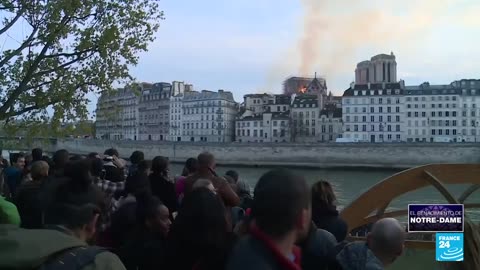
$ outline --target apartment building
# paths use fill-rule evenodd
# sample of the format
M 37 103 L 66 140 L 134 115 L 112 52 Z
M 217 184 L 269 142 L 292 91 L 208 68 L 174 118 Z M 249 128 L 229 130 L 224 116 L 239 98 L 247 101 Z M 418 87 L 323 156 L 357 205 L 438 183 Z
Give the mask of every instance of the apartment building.
M 189 141 L 194 142 L 198 141 L 209 142 L 230 142 L 234 140 L 235 125 L 235 120 L 238 110 L 238 104 L 234 101 L 232 93 L 228 91 L 220 90 L 216 92 L 204 90 L 200 92 L 185 92 L 182 103 L 183 116 L 182 117 L 182 141 Z

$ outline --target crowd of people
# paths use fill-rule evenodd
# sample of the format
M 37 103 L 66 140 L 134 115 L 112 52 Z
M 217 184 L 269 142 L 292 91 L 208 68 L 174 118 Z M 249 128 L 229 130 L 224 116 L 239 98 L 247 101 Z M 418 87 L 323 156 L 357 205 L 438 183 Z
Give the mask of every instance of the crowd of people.
M 348 226 L 340 217 L 336 207 L 336 198 L 331 183 L 320 180 L 310 188 L 303 177 L 287 169 L 274 169 L 262 175 L 252 190 L 236 171 L 230 170 L 224 176 L 217 174 L 214 155 L 207 152 L 188 159 L 180 176 L 172 177 L 168 157 L 158 156 L 147 162 L 142 151 L 133 152 L 128 161 L 122 159 L 116 149 L 108 149 L 102 154 L 94 153 L 84 156 L 72 155 L 65 150 L 56 151 L 51 159 L 36 147 L 28 156 L 21 153 L 10 154 L 10 161 L 0 157 L 0 269 L 94 269 L 98 270 L 117 269 L 139 270 L 162 269 L 197 270 L 243 270 L 270 269 L 274 270 L 325 269 L 364 270 L 382 269 L 391 264 L 402 254 L 405 238 L 405 230 L 397 220 L 390 218 L 382 219 L 373 224 L 365 242 L 346 242 Z

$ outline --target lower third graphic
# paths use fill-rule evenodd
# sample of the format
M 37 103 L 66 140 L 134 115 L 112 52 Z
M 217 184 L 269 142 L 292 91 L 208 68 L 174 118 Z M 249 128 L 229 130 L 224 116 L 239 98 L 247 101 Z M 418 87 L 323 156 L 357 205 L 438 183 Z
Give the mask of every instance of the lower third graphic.
M 464 261 L 464 241 L 463 237 L 464 237 L 463 233 L 436 233 L 436 260 L 439 261 L 451 262 L 454 261 Z

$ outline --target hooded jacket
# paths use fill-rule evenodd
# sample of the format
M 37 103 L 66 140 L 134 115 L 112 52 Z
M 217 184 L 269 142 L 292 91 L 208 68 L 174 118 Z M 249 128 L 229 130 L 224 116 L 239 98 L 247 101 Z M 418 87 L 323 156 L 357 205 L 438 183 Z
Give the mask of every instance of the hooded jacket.
M 42 265 L 49 258 L 54 254 L 71 248 L 78 247 L 87 246 L 87 244 L 75 237 L 59 231 L 53 230 L 31 230 L 23 229 L 10 225 L 0 225 L 0 269 L 35 269 Z M 96 256 L 94 262 L 82 268 L 82 270 L 124 270 L 125 268 L 117 256 L 109 252 L 102 252 Z
M 348 244 L 341 250 L 337 256 L 338 261 L 344 270 L 383 270 L 384 268 L 382 263 L 374 254 L 368 247 L 365 242 L 354 242 Z

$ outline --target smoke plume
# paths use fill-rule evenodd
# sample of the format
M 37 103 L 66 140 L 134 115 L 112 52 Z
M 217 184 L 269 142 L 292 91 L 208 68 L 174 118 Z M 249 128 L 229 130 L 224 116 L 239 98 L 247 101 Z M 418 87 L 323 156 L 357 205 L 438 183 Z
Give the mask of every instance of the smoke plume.
M 400 48 L 404 52 L 415 49 L 411 47 L 409 40 L 414 39 L 418 40 L 427 37 L 432 28 L 438 26 L 444 16 L 455 1 L 449 0 L 424 0 L 420 1 L 410 0 L 398 1 L 394 0 L 376 1 L 363 0 L 353 1 L 329 0 L 301 0 L 304 12 L 302 19 L 303 25 L 302 34 L 298 41 L 299 65 L 299 73 L 303 76 L 312 75 L 316 70 L 327 77 L 336 77 L 338 73 L 353 72 L 358 59 L 357 55 L 361 49 L 375 50 L 374 54 L 379 53 L 389 53 Z M 368 59 L 369 55 L 362 55 L 363 60 Z

